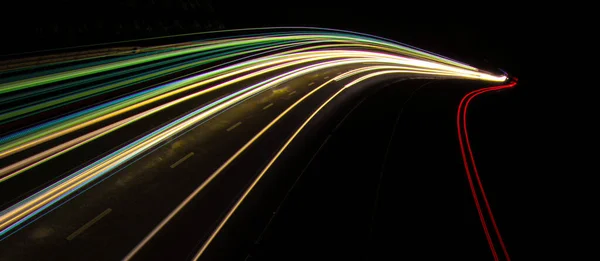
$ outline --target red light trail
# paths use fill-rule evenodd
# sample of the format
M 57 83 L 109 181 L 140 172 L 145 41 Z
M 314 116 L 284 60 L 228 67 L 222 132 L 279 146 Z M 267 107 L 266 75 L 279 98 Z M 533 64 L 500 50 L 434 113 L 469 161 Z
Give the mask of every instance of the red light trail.
M 479 190 L 479 194 L 485 205 L 490 220 L 500 246 L 507 260 L 511 260 L 494 218 L 488 201 L 478 172 L 476 166 L 467 131 L 466 117 L 468 106 L 472 99 L 479 95 L 484 93 L 514 87 L 516 84 L 516 80 L 506 85 L 496 86 L 475 90 L 468 93 L 461 99 L 457 112 L 457 128 L 460 147 L 467 178 L 474 200 L 483 229 L 491 251 L 495 261 L 500 259 L 499 258 L 493 241 L 480 204 L 480 200 L 478 196 L 477 189 L 474 184 L 471 172 L 472 168 Z M 467 151 L 467 150 L 469 155 L 467 158 Z

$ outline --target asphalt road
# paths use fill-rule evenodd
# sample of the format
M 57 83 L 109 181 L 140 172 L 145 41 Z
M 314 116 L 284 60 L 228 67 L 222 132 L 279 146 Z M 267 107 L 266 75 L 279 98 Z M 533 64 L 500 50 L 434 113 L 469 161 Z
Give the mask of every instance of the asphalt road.
M 124 256 L 159 222 L 228 158 L 263 127 L 290 105 L 311 90 L 313 85 L 320 85 L 340 72 L 342 68 L 313 74 L 303 78 L 294 80 L 251 98 L 173 139 L 121 169 L 110 174 L 100 182 L 85 188 L 79 193 L 61 201 L 55 209 L 41 213 L 33 223 L 19 230 L 2 241 L 2 258 L 8 260 L 33 260 L 41 257 L 65 260 L 98 259 L 118 259 Z M 202 241 L 218 219 L 280 145 L 306 118 L 319 105 L 351 79 L 331 84 L 306 100 L 280 121 L 217 178 L 199 195 L 135 257 L 143 260 L 146 254 L 155 257 L 159 252 L 170 258 L 184 258 L 196 250 L 197 244 Z M 101 151 L 113 144 L 100 141 L 84 149 L 96 148 Z M 339 104 L 351 105 L 352 96 L 350 91 L 348 97 L 340 96 Z M 343 110 L 345 106 L 337 106 L 333 112 L 324 111 L 321 115 L 336 114 L 335 110 Z M 64 169 L 74 168 L 62 160 Z M 165 121 L 160 117 L 155 117 L 153 123 Z M 150 130 L 154 125 L 141 122 Z M 114 135 L 121 137 L 126 130 Z M 131 128 L 140 130 L 140 125 Z M 182 239 L 174 242 L 173 237 Z M 18 184 L 16 178 L 11 184 Z M 68 160 L 72 155 L 65 155 Z
M 488 259 L 490 255 L 468 191 L 461 162 L 453 117 L 458 101 L 468 89 L 483 87 L 479 82 L 440 80 L 406 80 L 390 79 L 370 82 L 343 96 L 332 106 L 318 115 L 296 139 L 243 203 L 203 255 L 206 260 L 238 259 L 302 259 L 320 257 L 354 259 L 358 257 L 367 259 L 404 258 L 419 256 L 427 259 L 442 256 L 454 256 L 466 259 Z M 322 83 L 339 71 L 331 71 L 295 80 L 252 98 L 173 139 L 69 199 L 58 207 L 2 241 L 2 260 L 35 260 L 41 258 L 68 260 L 110 260 L 122 258 L 188 195 L 251 137 L 296 100 L 310 90 L 307 86 Z M 340 88 L 342 83 L 333 84 L 307 100 L 259 139 L 199 194 L 135 255 L 134 259 L 189 259 L 195 254 L 236 199 L 282 144 L 316 107 Z M 454 247 L 459 241 L 461 248 Z
M 370 260 L 455 258 L 462 260 L 490 260 L 492 256 L 484 236 L 466 180 L 458 145 L 455 117 L 457 105 L 464 94 L 474 88 L 482 88 L 481 84 L 472 82 L 415 80 L 394 83 L 358 100 L 355 106 L 339 125 L 322 132 L 321 139 L 313 139 L 312 150 L 306 151 L 307 144 L 298 144 L 294 148 L 307 154 L 300 158 L 293 151 L 276 171 L 298 177 L 290 188 L 276 188 L 283 182 L 273 177 L 272 187 L 264 186 L 265 192 L 248 201 L 248 207 L 229 223 L 206 254 L 206 260 L 301 260 L 321 258 L 328 259 Z M 256 210 L 275 193 L 284 196 L 273 201 L 267 214 L 257 214 Z M 486 190 L 494 200 L 508 194 L 502 193 L 502 187 L 490 182 Z M 252 234 L 238 245 L 232 244 L 239 236 Z
M 491 256 L 465 178 L 455 124 L 457 105 L 466 92 L 504 82 L 506 77 L 415 60 L 371 52 L 373 47 L 360 44 L 367 51 L 337 50 L 309 53 L 316 61 L 295 53 L 289 61 L 279 56 L 254 67 L 250 55 L 269 45 L 270 38 L 257 37 L 253 46 L 226 42 L 221 50 L 201 52 L 195 49 L 176 49 L 122 61 L 79 67 L 76 60 L 68 69 L 52 68 L 38 73 L 37 68 L 4 72 L 1 86 L 0 119 L 3 123 L 0 192 L 1 207 L 0 260 L 182 260 L 313 259 L 317 258 L 340 259 L 434 258 L 487 259 Z M 247 64 L 229 68 L 242 74 L 199 74 L 222 66 L 233 57 L 242 57 Z M 304 46 L 286 42 L 270 45 L 269 52 L 276 53 Z M 350 58 L 323 62 L 337 55 Z M 493 202 L 498 190 L 492 187 L 490 197 Z M 207 83 L 197 76 L 218 80 Z M 14 167 L 13 162 L 32 164 Z M 218 61 L 219 67 L 209 67 Z

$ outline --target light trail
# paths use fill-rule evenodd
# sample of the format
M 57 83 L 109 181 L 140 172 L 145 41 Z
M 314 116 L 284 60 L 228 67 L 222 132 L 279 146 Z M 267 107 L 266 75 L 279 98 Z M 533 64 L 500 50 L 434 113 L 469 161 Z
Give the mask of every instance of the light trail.
M 305 44 L 305 42 L 300 43 L 284 44 L 261 48 L 253 48 L 244 52 L 245 48 L 233 53 L 222 53 L 215 57 L 210 56 L 194 60 L 190 62 L 185 62 L 181 65 L 171 66 L 164 66 L 149 73 L 144 73 L 124 81 L 116 81 L 115 83 L 101 86 L 92 86 L 83 92 L 78 90 L 73 94 L 67 95 L 58 99 L 48 99 L 48 101 L 41 103 L 38 101 L 18 106 L 25 108 L 17 110 L 12 109 L 9 113 L 0 114 L 0 121 L 17 117 L 26 114 L 38 111 L 58 105 L 65 105 L 81 99 L 93 97 L 110 91 L 114 91 L 132 85 L 147 81 L 172 73 L 177 72 L 205 64 L 238 56 L 248 55 L 247 54 L 265 51 L 283 47 Z M 45 89 L 33 94 L 30 92 L 25 95 L 19 95 L 16 97 L 11 97 L 13 101 L 19 98 L 25 98 L 29 99 L 34 95 L 40 95 L 52 91 L 61 90 L 67 88 L 71 88 L 91 81 L 78 81 L 73 83 L 69 83 L 64 86 L 60 85 L 49 90 Z M 117 72 L 106 75 L 97 76 L 94 80 L 97 81 L 107 78 L 118 76 L 122 74 L 137 72 L 130 69 L 128 70 L 121 70 Z M 160 63 L 157 64 L 150 64 L 154 67 L 160 66 Z M 148 69 L 144 66 L 137 70 Z M 32 103 L 34 106 L 27 106 Z M 196 56 L 205 54 L 201 53 Z
M 232 74 L 228 74 L 211 78 L 198 84 L 193 84 L 187 87 L 183 85 L 198 79 L 205 79 L 222 71 L 199 75 L 187 80 L 181 80 L 175 83 L 157 87 L 154 91 L 141 95 L 136 93 L 128 98 L 123 98 L 116 104 L 104 104 L 96 109 L 92 108 L 89 113 L 77 117 L 73 119 L 64 119 L 56 124 L 49 126 L 38 127 L 33 130 L 29 130 L 21 132 L 28 135 L 24 137 L 20 137 L 16 140 L 0 146 L 0 158 L 4 157 L 77 130 L 98 122 L 118 115 L 125 112 L 138 108 L 142 106 L 183 92 L 193 88 L 231 76 Z M 488 77 L 484 74 L 476 73 L 436 64 L 418 61 L 413 59 L 405 59 L 406 64 L 409 65 L 435 69 L 446 69 L 458 73 L 462 73 L 466 77 L 479 78 Z M 324 52 L 316 54 L 326 55 L 326 58 L 333 58 L 332 54 L 337 51 Z M 383 59 L 387 58 L 394 59 L 394 57 L 389 55 L 379 54 L 375 56 Z M 244 69 L 233 74 L 233 75 L 258 68 L 256 66 Z M 19 134 L 5 137 L 4 140 L 14 139 Z M 353 54 L 360 55 L 360 52 L 347 51 L 347 54 Z M 123 107 L 128 107 L 116 113 L 110 113 Z M 272 64 L 266 63 L 261 66 L 268 66 Z M 161 95 L 157 98 L 151 98 L 157 95 Z M 343 55 L 338 51 L 338 55 Z
M 357 79 L 347 84 L 319 106 L 300 126 L 291 136 L 278 151 L 272 159 L 268 163 L 264 169 L 260 172 L 248 188 L 244 192 L 234 205 L 228 212 L 224 218 L 221 221 L 217 227 L 211 234 L 194 257 L 193 260 L 198 260 L 212 241 L 221 230 L 226 223 L 260 180 L 295 138 L 318 112 L 326 106 L 331 101 L 345 90 L 364 80 L 377 76 L 387 74 L 391 74 L 406 73 L 406 71 L 400 70 L 388 70 L 384 71 L 381 71 L 368 74 Z
M 491 252 L 493 256 L 494 260 L 499 260 L 495 245 L 491 235 L 489 227 L 484 216 L 479 197 L 483 199 L 487 213 L 495 233 L 496 239 L 498 241 L 506 260 L 510 260 L 510 257 L 500 233 L 493 215 L 477 170 L 467 131 L 466 116 L 469 103 L 474 97 L 487 92 L 511 88 L 515 86 L 517 82 L 511 82 L 511 83 L 504 85 L 485 88 L 472 91 L 468 93 L 461 99 L 457 112 L 457 124 L 458 138 L 468 183 L 470 188 L 482 227 Z M 472 168 L 478 187 L 475 187 L 471 173 Z M 466 151 L 468 151 L 468 157 L 466 152 Z
M 10 155 L 67 134 L 81 129 L 105 120 L 138 108 L 156 101 L 197 87 L 203 85 L 247 71 L 271 65 L 269 68 L 227 82 L 179 99 L 160 106 L 136 117 L 131 117 L 130 120 L 107 131 L 113 131 L 126 124 L 132 123 L 142 118 L 172 106 L 176 104 L 240 81 L 285 67 L 320 59 L 327 59 L 351 57 L 355 54 L 357 58 L 362 57 L 368 58 L 369 54 L 382 60 L 371 60 L 375 62 L 404 63 L 408 65 L 425 67 L 428 66 L 434 69 L 414 68 L 414 70 L 419 70 L 425 72 L 437 72 L 441 75 L 447 75 L 451 77 L 452 73 L 443 73 L 442 69 L 447 69 L 444 67 L 438 67 L 409 60 L 400 61 L 388 60 L 383 59 L 391 59 L 391 56 L 365 52 L 347 52 L 332 51 L 328 52 L 314 52 L 309 54 L 295 55 L 296 62 L 287 63 L 282 65 L 273 66 L 273 64 L 282 62 L 291 59 L 281 60 L 265 64 L 262 64 L 231 73 L 211 78 L 202 82 L 186 86 L 165 94 L 140 102 L 134 100 L 126 104 L 119 107 L 114 107 L 113 110 L 123 107 L 128 104 L 134 103 L 134 104 L 114 112 L 102 115 L 103 111 L 84 117 L 70 123 L 66 123 L 53 129 L 46 130 L 40 133 L 32 134 L 28 136 L 0 147 L 0 151 L 4 149 L 0 154 L 0 158 Z M 0 182 L 6 180 L 6 177 L 11 177 L 17 174 L 8 174 L 8 172 L 13 171 L 14 167 L 10 166 L 0 170 Z M 469 74 L 460 70 L 449 70 L 454 73 L 465 73 L 464 77 L 478 77 L 478 75 Z M 363 62 L 372 62 L 368 60 L 360 60 Z M 321 57 L 311 58 L 311 55 Z M 88 141 L 94 140 L 89 136 Z M 17 165 L 27 164 L 23 162 Z M 303 60 L 300 58 L 307 58 Z
M 78 138 L 50 149 L 1 169 L 0 170 L 0 182 L 1 182 L 20 173 L 25 170 L 37 165 L 36 161 L 40 163 L 49 158 L 42 160 L 43 156 L 50 156 L 54 157 L 60 155 L 56 152 L 61 151 L 61 154 L 93 140 L 150 115 L 180 103 L 196 97 L 258 75 L 259 75 L 290 66 L 317 60 L 316 58 L 309 58 L 270 67 L 266 69 L 243 76 L 178 99 L 130 117 Z M 118 111 L 91 121 L 87 121 L 83 123 L 63 131 L 47 136 L 42 140 L 36 140 L 37 143 L 52 139 L 83 128 L 108 118 L 127 112 L 163 98 L 160 96 L 125 108 Z M 176 90 L 175 93 L 166 94 L 163 96 L 169 96 L 230 76 L 226 74 L 221 76 L 215 77 L 203 82 L 187 86 Z M 1 157 L 23 150 L 36 144 L 32 142 L 21 146 L 15 149 L 6 151 Z M 18 171 L 15 170 L 24 166 L 28 166 Z M 240 74 L 237 70 L 235 74 Z M 81 141 L 74 145 L 77 141 Z
M 18 225 L 47 207 L 104 174 L 138 155 L 189 127 L 211 116 L 224 109 L 261 91 L 286 81 L 311 72 L 333 67 L 357 63 L 377 61 L 361 59 L 357 61 L 351 60 L 345 60 L 330 62 L 326 62 L 301 68 L 284 74 L 237 92 L 223 99 L 201 108 L 156 131 L 105 157 L 91 164 L 87 167 L 55 183 L 51 186 L 33 195 L 2 212 L 0 218 L 0 229 L 4 229 Z M 407 73 L 411 71 L 403 71 Z
M 340 75 L 318 86 L 298 100 L 290 106 L 267 125 L 235 153 L 213 173 L 195 190 L 181 203 L 156 227 L 125 257 L 125 260 L 129 260 L 157 233 L 197 195 L 241 154 L 282 118 L 294 108 L 307 98 L 312 95 L 325 86 L 334 81 L 338 81 L 341 75 Z M 352 73 L 360 73 L 362 69 L 357 70 L 353 70 Z M 371 69 L 377 69 L 376 67 Z
M 77 149 L 83 150 L 87 144 L 178 106 L 190 103 L 193 99 L 221 91 L 227 93 L 213 101 L 200 104 L 186 114 L 168 120 L 149 133 L 102 154 L 106 155 L 60 178 L 8 207 L 0 212 L 0 236 L 5 235 L 70 195 L 179 134 L 242 102 L 263 92 L 297 78 L 326 69 L 343 68 L 347 71 L 316 87 L 300 98 L 258 133 L 198 187 L 199 192 L 272 126 L 305 99 L 333 81 L 339 81 L 361 74 L 368 73 L 346 85 L 316 110 L 313 116 L 339 93 L 360 81 L 385 74 L 402 74 L 501 82 L 506 80 L 505 76 L 498 76 L 440 56 L 377 38 L 337 31 L 301 31 L 295 32 L 258 34 L 147 48 L 142 52 L 119 58 L 109 57 L 103 60 L 61 67 L 31 75 L 18 75 L 0 82 L 0 125 L 7 126 L 0 138 L 0 159 L 9 163 L 0 167 L 0 185 L 35 168 L 44 167 L 46 163 Z M 185 205 L 185 200 L 131 252 L 131 257 Z M 46 97 L 25 104 L 20 102 L 34 97 Z M 69 108 L 74 104 L 86 104 L 80 108 Z M 148 84 L 154 80 L 166 78 L 160 83 Z M 297 130 L 292 139 L 312 117 Z M 188 196 L 189 202 L 197 193 Z
M 350 71 L 344 74 L 337 76 L 323 84 L 317 87 L 290 106 L 251 139 L 235 153 L 211 175 L 181 203 L 127 255 L 124 259 L 129 260 L 145 245 L 176 215 L 194 198 L 213 180 L 220 174 L 238 157 L 266 132 L 282 118 L 294 108 L 308 97 L 331 82 L 340 80 L 349 76 L 369 71 L 394 68 L 391 66 L 374 66 L 372 67 L 362 68 Z M 363 80 L 383 74 L 396 73 L 424 73 L 419 71 L 401 70 L 376 72 L 360 78 L 346 85 L 339 91 L 331 97 L 313 113 L 297 131 L 264 170 L 260 173 L 258 178 L 254 182 L 238 201 L 234 207 L 220 224 L 216 231 L 209 238 L 195 258 L 197 259 L 220 230 L 225 223 L 233 213 L 237 207 L 266 171 L 269 167 L 287 146 L 291 141 L 318 111 L 344 90 Z M 436 74 L 434 71 L 429 74 Z

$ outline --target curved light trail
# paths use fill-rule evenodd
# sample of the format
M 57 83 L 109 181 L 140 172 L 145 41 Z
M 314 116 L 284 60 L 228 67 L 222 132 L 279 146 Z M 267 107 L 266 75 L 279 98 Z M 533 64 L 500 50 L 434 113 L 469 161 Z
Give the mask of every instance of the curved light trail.
M 476 166 L 468 135 L 466 118 L 468 106 L 473 98 L 479 95 L 487 92 L 500 90 L 514 87 L 517 83 L 514 81 L 509 84 L 479 89 L 469 92 L 462 98 L 457 111 L 457 126 L 459 143 L 468 182 L 481 223 L 494 260 L 499 260 L 496 248 L 496 241 L 498 242 L 506 260 L 511 260 L 493 215 L 488 201 L 478 172 Z M 490 230 L 489 225 L 484 216 L 480 201 L 483 200 L 489 221 L 494 230 L 495 237 L 493 240 Z M 477 187 L 474 186 L 472 171 L 477 182 Z
M 0 136 L 0 185 L 33 170 L 43 168 L 66 153 L 79 150 L 93 142 L 183 105 L 211 95 L 217 97 L 199 102 L 194 108 L 155 127 L 109 151 L 89 156 L 89 161 L 70 173 L 56 173 L 56 179 L 33 187 L 33 191 L 0 210 L 0 239 L 32 222 L 34 217 L 49 212 L 51 207 L 98 181 L 109 173 L 114 173 L 124 166 L 191 128 L 199 125 L 257 95 L 293 80 L 326 70 L 344 68 L 344 72 L 320 85 L 314 87 L 282 112 L 224 162 L 137 245 L 125 259 L 131 258 L 143 247 L 206 186 L 270 128 L 298 105 L 320 90 L 333 88 L 335 82 L 348 81 L 314 111 L 288 140 L 237 201 L 194 258 L 198 259 L 206 248 L 251 190 L 291 141 L 318 112 L 343 91 L 367 79 L 387 75 L 504 82 L 507 76 L 493 74 L 435 54 L 373 36 L 342 31 L 303 28 L 299 31 L 258 33 L 189 42 L 181 44 L 147 47 L 126 55 L 105 56 L 100 59 L 83 58 L 69 62 L 57 62 L 47 67 L 39 66 L 19 68 L 4 72 L 6 76 L 0 80 L 0 123 L 3 127 Z M 474 189 L 469 170 L 473 169 L 484 201 L 500 244 L 508 257 L 478 177 L 465 128 L 460 125 L 460 109 L 466 109 L 470 100 L 479 93 L 504 87 L 500 86 L 474 92 L 466 102 L 459 107 L 459 138 L 470 185 Z M 492 251 L 497 258 L 477 197 L 473 191 L 476 203 Z M 461 132 L 464 137 L 471 158 L 467 161 Z
M 289 145 L 310 121 L 321 110 L 337 96 L 348 88 L 353 86 L 358 83 L 367 79 L 381 75 L 388 74 L 406 73 L 406 71 L 398 70 L 384 70 L 377 72 L 368 74 L 357 79 L 347 84 L 333 95 L 316 109 L 302 124 L 292 135 L 279 150 L 262 171 L 258 175 L 251 184 L 244 192 L 240 198 L 236 202 L 234 206 L 228 211 L 227 215 L 223 218 L 219 224 L 194 257 L 193 260 L 198 260 L 215 237 L 220 231 L 242 202 L 248 195 L 264 175 Z M 232 161 L 235 158 L 228 160 L 228 162 Z

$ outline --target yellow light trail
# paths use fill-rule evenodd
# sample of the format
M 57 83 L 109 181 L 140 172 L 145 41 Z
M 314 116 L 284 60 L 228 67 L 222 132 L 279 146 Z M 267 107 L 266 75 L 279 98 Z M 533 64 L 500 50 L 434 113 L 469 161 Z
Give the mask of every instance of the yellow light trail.
M 170 92 L 144 101 L 122 109 L 43 137 L 23 144 L 16 142 L 7 144 L 3 147 L 14 147 L 0 153 L 0 158 L 5 157 L 67 134 L 74 132 L 81 129 L 152 103 L 197 87 L 242 73 L 264 67 L 270 67 L 226 82 L 178 99 L 128 118 L 128 121 L 120 121 L 120 124 L 110 124 L 111 128 L 102 128 L 102 132 L 93 131 L 94 135 L 85 135 L 20 161 L 4 168 L 0 169 L 0 183 L 5 180 L 61 154 L 111 132 L 140 119 L 177 104 L 204 94 L 211 92 L 238 82 L 286 67 L 318 60 L 340 58 L 365 57 L 376 57 L 382 60 L 376 62 L 384 62 L 397 63 L 394 56 L 370 52 L 354 51 L 314 51 L 314 52 L 298 54 L 291 54 L 284 58 L 260 64 L 236 71 L 220 75 L 201 82 L 183 87 Z M 414 70 L 419 70 L 423 72 L 437 72 L 441 75 L 452 75 L 450 74 L 444 74 L 442 70 L 455 69 L 428 63 L 419 63 L 412 60 L 405 60 L 406 64 L 416 66 L 432 68 L 434 69 L 416 68 L 410 68 Z M 450 71 L 458 73 L 465 73 L 461 76 L 476 78 L 482 74 L 470 75 L 471 72 L 459 69 Z M 73 145 L 78 140 L 82 140 L 82 137 L 86 137 L 84 143 L 79 142 L 77 146 Z M 30 165 L 21 171 L 15 172 L 18 168 Z M 50 152 L 57 152 L 62 150 L 64 152 L 54 155 Z M 20 146 L 15 147 L 15 144 Z M 45 160 L 42 155 L 45 155 Z
M 275 55 L 229 67 L 224 68 L 223 71 L 232 70 L 232 72 L 227 73 L 212 77 L 206 80 L 180 88 L 174 90 L 168 93 L 144 100 L 127 107 L 81 123 L 73 126 L 76 120 L 70 120 L 74 123 L 67 123 L 45 131 L 46 135 L 40 138 L 34 140 L 32 137 L 39 134 L 33 133 L 27 136 L 0 146 L 0 159 L 65 135 L 100 122 L 158 101 L 210 83 L 250 71 L 265 67 L 271 67 L 257 73 L 253 73 L 229 82 L 231 84 L 236 83 L 249 78 L 263 74 L 286 67 L 286 66 L 273 66 L 277 64 L 297 60 L 297 62 L 287 63 L 287 66 L 291 66 L 306 62 L 327 59 L 347 57 L 353 57 L 346 54 L 320 51 L 316 52 L 296 53 Z M 216 86 L 202 91 L 201 91 L 190 97 L 191 98 L 217 90 L 229 84 Z M 238 67 L 252 64 L 253 63 L 259 63 L 256 65 L 236 70 L 233 70 Z M 108 108 L 104 110 L 96 112 L 95 115 L 100 115 L 111 108 Z M 307 50 L 311 48 L 303 48 L 298 51 Z M 163 109 L 168 107 L 160 107 Z
M 285 60 L 299 59 L 296 61 L 285 63 L 242 76 L 201 91 L 188 95 L 154 108 L 130 117 L 77 138 L 59 145 L 47 150 L 0 169 L 0 182 L 2 182 L 63 153 L 89 142 L 136 121 L 140 119 L 151 115 L 162 110 L 185 101 L 247 79 L 287 67 L 295 65 L 324 59 L 333 58 L 333 56 L 327 57 L 305 58 L 298 59 L 298 57 L 286 59 Z M 0 154 L 0 158 L 8 156 L 39 144 L 79 130 L 102 121 L 136 109 L 156 101 L 197 87 L 203 85 L 241 73 L 235 70 L 235 72 L 226 74 L 212 78 L 208 80 L 194 84 L 178 89 L 173 92 L 162 95 L 95 119 L 45 137 L 25 144 Z M 249 67 L 241 72 L 249 71 L 256 68 L 265 67 L 264 65 Z M 276 64 L 281 61 L 275 61 L 270 64 Z
M 307 98 L 328 84 L 333 81 L 337 81 L 348 76 L 372 70 L 393 68 L 393 66 L 374 66 L 370 67 L 357 69 L 347 73 L 339 75 L 312 90 L 294 103 L 278 116 L 259 132 L 235 153 L 212 174 L 195 190 L 181 203 L 156 227 L 123 259 L 127 260 L 131 259 L 142 247 L 148 243 L 155 234 L 159 231 L 196 196 L 213 180 L 240 155 L 268 130 L 295 107 Z M 354 81 L 352 85 L 348 84 L 323 104 L 301 127 L 302 128 L 317 112 L 342 91 L 356 83 Z M 426 72 L 406 70 L 385 71 L 388 73 L 410 73 L 439 74 L 435 72 Z M 358 79 L 362 80 L 385 73 L 378 72 L 370 74 L 368 78 L 362 77 Z M 207 242 L 211 241 L 216 235 L 216 231 L 209 239 Z M 232 210 L 225 219 L 228 219 L 233 212 Z M 216 230 L 220 230 L 220 229 L 224 223 Z M 204 251 L 205 245 L 203 248 L 200 252 Z M 240 200 L 236 206 L 237 207 L 241 201 Z M 407 67 L 399 67 L 404 69 Z M 261 176 L 265 172 L 261 172 Z M 244 198 L 248 194 L 244 194 Z
M 351 60 L 349 61 L 342 61 L 326 62 L 296 70 L 296 72 L 272 81 L 260 87 L 254 89 L 229 100 L 202 113 L 153 137 L 138 144 L 88 169 L 39 195 L 34 195 L 35 197 L 23 200 L 21 204 L 16 205 L 0 217 L 0 230 L 3 230 L 12 224 L 26 216 L 34 212 L 41 207 L 59 198 L 68 192 L 84 184 L 109 170 L 126 161 L 184 129 L 246 98 L 265 89 L 294 78 L 300 75 L 327 68 L 349 64 L 358 62 Z
M 144 93 L 129 99 L 120 100 L 111 105 L 68 118 L 56 124 L 37 128 L 0 145 L 0 159 L 14 155 L 63 136 L 88 128 L 96 128 L 60 144 L 26 157 L 0 169 L 0 183 L 90 142 L 154 114 L 202 95 L 253 79 L 258 79 L 274 72 L 278 73 L 256 84 L 231 91 L 226 97 L 205 105 L 128 144 L 28 197 L 0 213 L 0 235 L 62 198 L 172 137 L 257 94 L 303 75 L 335 67 L 347 66 L 350 70 L 313 89 L 281 113 L 225 162 L 157 226 L 125 259 L 131 258 L 174 216 L 196 195 L 263 134 L 300 103 L 333 81 L 338 81 L 361 74 L 368 73 L 347 84 L 328 99 L 308 117 L 249 187 L 199 251 L 195 258 L 199 257 L 263 175 L 296 136 L 316 114 L 340 93 L 359 82 L 385 74 L 410 74 L 490 81 L 506 81 L 506 76 L 495 76 L 472 67 L 422 52 L 379 41 L 335 35 L 304 34 L 300 35 L 243 37 L 234 39 L 226 39 L 180 46 L 161 46 L 169 51 L 131 59 L 14 81 L 0 85 L 0 93 L 7 93 L 118 69 L 219 48 L 282 41 L 298 41 L 281 43 L 277 48 L 296 48 L 233 64 L 219 69 L 201 73 Z M 274 50 L 274 47 L 262 47 L 246 53 Z M 18 113 L 24 114 L 38 109 L 27 108 Z M 114 122 L 108 121 L 119 116 L 127 118 Z M 155 106 L 140 112 L 134 111 L 150 105 Z M 50 101 L 44 107 L 60 103 L 59 101 Z M 181 97 L 175 96 L 188 91 L 194 92 Z M 66 101 L 85 95 L 71 95 Z M 201 90 L 195 89 L 216 84 Z M 84 94 L 100 92 L 94 90 Z M 365 50 L 356 50 L 350 48 L 361 48 Z M 310 46 L 297 48 L 305 44 Z
M 317 113 L 342 92 L 352 86 L 360 82 L 373 77 L 385 74 L 400 73 L 410 73 L 409 71 L 401 70 L 388 70 L 386 71 L 375 72 L 361 77 L 347 84 L 328 99 L 317 108 L 303 123 L 292 135 L 269 162 L 263 170 L 258 175 L 236 202 L 209 237 L 203 244 L 199 251 L 198 251 L 192 260 L 198 260 L 213 240 L 236 210 L 268 170 L 274 163 L 288 146 Z

